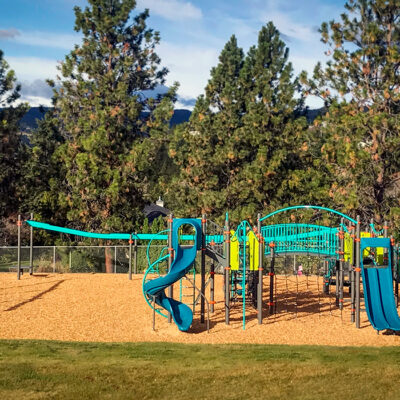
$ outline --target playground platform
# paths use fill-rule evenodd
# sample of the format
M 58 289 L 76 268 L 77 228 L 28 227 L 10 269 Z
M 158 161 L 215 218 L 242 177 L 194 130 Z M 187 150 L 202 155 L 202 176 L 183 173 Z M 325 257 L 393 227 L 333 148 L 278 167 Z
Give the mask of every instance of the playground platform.
M 345 302 L 342 312 L 334 306 L 334 296 L 328 297 L 322 294 L 322 278 L 302 276 L 277 276 L 277 313 L 269 317 L 266 313 L 263 325 L 257 325 L 256 311 L 251 306 L 247 307 L 246 330 L 242 330 L 242 310 L 239 304 L 232 307 L 230 327 L 224 324 L 222 276 L 216 275 L 216 298 L 215 311 L 210 317 L 210 333 L 205 330 L 196 312 L 193 325 L 187 333 L 179 332 L 175 324 L 169 324 L 165 318 L 156 319 L 156 331 L 152 332 L 152 311 L 147 305 L 143 297 L 141 288 L 143 275 L 134 275 L 130 282 L 125 275 L 110 274 L 39 274 L 32 276 L 25 274 L 17 282 L 13 273 L 1 273 L 0 278 L 0 339 L 32 339 L 97 342 L 143 342 L 222 343 L 295 344 L 341 346 L 388 346 L 400 344 L 400 336 L 377 335 L 369 322 L 365 312 L 361 312 L 361 329 L 354 331 L 354 325 L 349 323 L 350 303 Z M 180 292 L 176 283 L 175 294 Z M 263 296 L 267 302 L 267 292 Z

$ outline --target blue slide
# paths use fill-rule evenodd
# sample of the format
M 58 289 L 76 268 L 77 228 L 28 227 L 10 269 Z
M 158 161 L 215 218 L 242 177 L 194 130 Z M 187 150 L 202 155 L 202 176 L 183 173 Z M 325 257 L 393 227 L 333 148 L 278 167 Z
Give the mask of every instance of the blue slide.
M 189 271 L 195 260 L 197 252 L 201 247 L 202 243 L 201 238 L 201 221 L 197 219 L 174 219 L 172 225 L 172 246 L 174 250 L 174 258 L 169 271 L 166 275 L 152 280 L 145 283 L 143 289 L 146 296 L 152 301 L 152 296 L 155 296 L 155 302 L 166 310 L 171 314 L 174 321 L 181 331 L 187 331 L 191 326 L 193 319 L 193 313 L 191 308 L 185 304 L 181 302 L 166 296 L 165 289 L 179 280 Z M 182 248 L 179 244 L 178 230 L 183 225 L 190 225 L 195 228 L 196 232 L 193 246 L 189 248 Z
M 388 249 L 388 266 L 380 267 L 368 266 L 364 266 L 364 261 L 363 259 L 361 267 L 362 273 L 365 304 L 368 317 L 370 322 L 374 328 L 379 331 L 387 329 L 398 331 L 400 330 L 400 319 L 398 315 L 394 297 L 391 264 L 391 246 L 389 238 L 361 238 L 361 254 L 363 254 L 364 249 L 369 248 L 383 247 Z

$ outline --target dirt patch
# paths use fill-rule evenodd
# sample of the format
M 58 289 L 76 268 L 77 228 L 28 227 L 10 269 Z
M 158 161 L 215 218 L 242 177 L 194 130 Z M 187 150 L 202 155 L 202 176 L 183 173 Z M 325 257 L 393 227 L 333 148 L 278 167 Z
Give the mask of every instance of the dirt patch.
M 156 331 L 152 331 L 152 311 L 142 296 L 142 275 L 136 275 L 130 282 L 126 275 L 100 274 L 47 274 L 32 276 L 25 274 L 18 282 L 14 273 L 1 273 L 0 278 L 0 339 L 35 339 L 75 341 L 127 342 L 148 341 L 158 341 L 192 343 L 241 343 L 296 344 L 352 346 L 379 346 L 396 345 L 400 343 L 400 336 L 378 335 L 370 325 L 365 312 L 361 313 L 361 330 L 350 323 L 350 303 L 345 300 L 343 312 L 336 308 L 334 297 L 322 294 L 322 279 L 314 277 L 277 276 L 277 314 L 268 316 L 268 277 L 264 280 L 264 323 L 258 326 L 256 312 L 249 303 L 246 308 L 246 330 L 242 328 L 243 311 L 241 302 L 232 305 L 230 326 L 225 325 L 222 276 L 217 275 L 215 282 L 215 312 L 210 315 L 210 333 L 206 332 L 206 325 L 200 323 L 199 307 L 196 308 L 193 325 L 188 333 L 179 332 L 175 324 L 169 324 L 165 318 L 156 315 Z M 190 299 L 191 289 L 184 288 L 182 293 Z M 178 299 L 180 291 L 179 286 L 175 284 L 174 293 Z

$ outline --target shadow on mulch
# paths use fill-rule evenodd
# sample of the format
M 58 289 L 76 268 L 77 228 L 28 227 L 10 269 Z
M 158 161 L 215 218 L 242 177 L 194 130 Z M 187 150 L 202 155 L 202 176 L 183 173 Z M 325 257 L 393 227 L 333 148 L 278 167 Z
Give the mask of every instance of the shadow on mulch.
M 53 285 L 47 289 L 30 298 L 11 307 L 5 310 L 6 311 L 12 311 L 17 309 L 25 305 L 26 304 L 30 303 L 39 299 L 44 295 L 56 289 L 59 285 L 65 281 L 64 279 L 57 282 Z

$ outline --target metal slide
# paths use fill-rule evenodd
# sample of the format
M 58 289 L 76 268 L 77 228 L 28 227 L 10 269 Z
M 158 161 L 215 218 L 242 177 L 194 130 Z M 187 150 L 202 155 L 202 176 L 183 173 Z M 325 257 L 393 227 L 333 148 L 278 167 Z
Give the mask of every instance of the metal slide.
M 373 248 L 382 247 L 388 249 L 388 265 L 376 267 L 364 265 L 364 260 L 361 261 L 361 265 L 365 305 L 368 317 L 371 324 L 374 328 L 379 331 L 387 329 L 396 330 L 400 330 L 400 319 L 398 315 L 394 297 L 391 264 L 391 246 L 389 238 L 361 238 L 361 255 L 366 248 Z
M 201 249 L 201 221 L 197 219 L 174 219 L 172 229 L 172 246 L 174 250 L 174 258 L 169 271 L 166 275 L 149 281 L 144 284 L 143 290 L 149 301 L 152 302 L 154 297 L 155 302 L 167 311 L 171 313 L 173 319 L 180 331 L 187 331 L 191 326 L 193 319 L 193 313 L 191 308 L 184 303 L 168 297 L 165 293 L 165 289 L 181 279 L 191 268 L 196 258 L 197 250 Z M 179 240 L 178 231 L 181 225 L 191 225 L 195 228 L 196 232 L 193 246 L 189 248 L 184 248 L 179 245 Z

